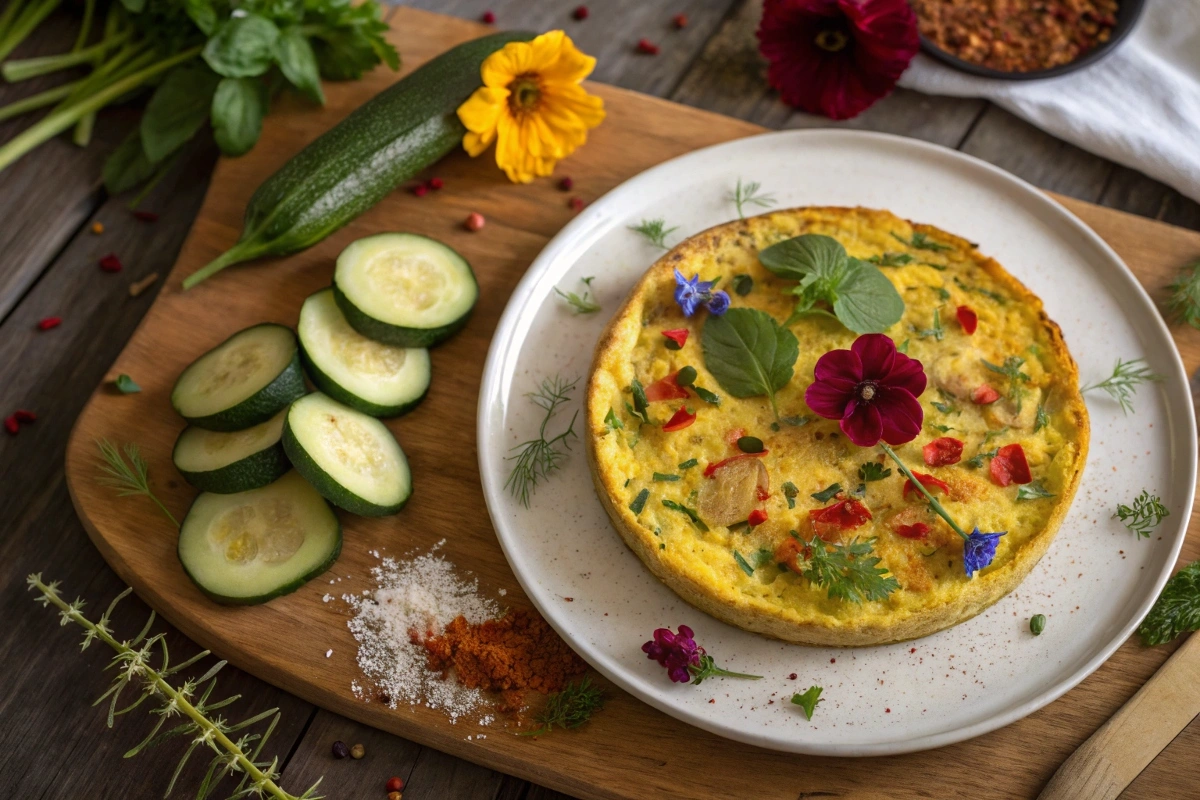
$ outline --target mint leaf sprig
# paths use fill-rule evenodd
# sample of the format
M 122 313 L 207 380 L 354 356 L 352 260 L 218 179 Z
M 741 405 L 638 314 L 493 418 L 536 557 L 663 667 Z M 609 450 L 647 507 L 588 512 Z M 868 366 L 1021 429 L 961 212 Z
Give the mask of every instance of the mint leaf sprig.
M 1139 388 L 1146 383 L 1163 381 L 1163 377 L 1152 372 L 1145 359 L 1139 358 L 1125 361 L 1118 357 L 1111 376 L 1100 381 L 1087 385 L 1080 389 L 1081 394 L 1100 388 L 1118 403 L 1126 415 L 1134 411 L 1132 401 Z
M 1119 504 L 1112 518 L 1118 519 L 1130 530 L 1136 533 L 1139 538 L 1148 538 L 1152 532 L 1170 513 L 1157 495 L 1152 495 L 1144 489 L 1131 505 Z

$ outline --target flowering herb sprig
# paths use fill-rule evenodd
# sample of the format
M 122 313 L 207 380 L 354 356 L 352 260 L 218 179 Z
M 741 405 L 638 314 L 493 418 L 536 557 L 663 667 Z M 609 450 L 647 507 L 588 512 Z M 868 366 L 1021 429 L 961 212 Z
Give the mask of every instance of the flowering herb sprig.
M 589 675 L 579 682 L 572 682 L 560 691 L 553 694 L 549 697 L 544 708 L 533 719 L 540 727 L 533 731 L 521 733 L 527 736 L 540 736 L 550 733 L 554 728 L 573 729 L 579 728 L 589 720 L 595 712 L 602 708 L 606 699 L 602 690 L 591 683 L 591 679 Z
M 899 471 L 926 499 L 931 507 L 963 540 L 963 568 L 968 577 L 991 564 L 1000 538 L 1005 532 L 981 532 L 977 526 L 969 535 L 903 462 L 891 447 L 907 443 L 919 434 L 923 421 L 923 409 L 917 399 L 926 388 L 927 380 L 921 362 L 897 351 L 895 343 L 884 334 L 868 334 L 857 337 L 850 350 L 833 350 L 822 355 L 814 369 L 815 381 L 806 389 L 805 401 L 819 416 L 839 420 L 840 429 L 859 447 L 879 446 L 895 463 Z
M 277 800 L 319 800 L 315 793 L 320 780 L 298 797 L 285 792 L 278 784 L 280 774 L 278 757 L 265 761 L 257 760 L 281 716 L 275 707 L 235 724 L 210 713 L 235 701 L 237 696 L 209 702 L 216 685 L 215 675 L 227 664 L 221 660 L 197 679 L 188 679 L 176 686 L 167 680 L 211 654 L 205 650 L 179 664 L 171 665 L 164 633 L 147 637 L 155 618 L 153 611 L 141 632 L 133 640 L 117 641 L 108 625 L 116 605 L 133 591 L 129 588 L 116 597 L 96 623 L 83 616 L 84 600 L 63 601 L 56 582 L 46 584 L 39 573 L 27 577 L 28 587 L 41 593 L 34 601 L 59 609 L 61 626 L 74 622 L 85 629 L 81 650 L 86 650 L 95 640 L 104 643 L 116 653 L 109 667 L 116 671 L 111 687 L 96 702 L 110 701 L 106 724 L 112 728 L 115 717 L 129 712 L 149 699 L 159 704 L 151 713 L 159 718 L 152 731 L 125 756 L 130 757 L 173 737 L 189 738 L 190 744 L 172 777 L 166 793 L 170 795 L 180 774 L 193 752 L 203 746 L 215 753 L 196 797 L 207 798 L 223 778 L 238 773 L 243 775 L 231 798 L 268 796 Z M 137 700 L 127 706 L 117 707 L 123 691 L 132 685 L 141 691 Z M 241 733 L 235 741 L 229 737 L 270 717 L 271 721 L 263 733 Z M 179 722 L 163 732 L 163 727 L 173 719 Z M 160 660 L 158 667 L 153 666 L 156 654 Z
M 539 390 L 526 394 L 538 408 L 545 412 L 539 427 L 538 436 L 514 447 L 517 453 L 508 459 L 516 462 L 505 486 L 522 505 L 528 508 L 531 493 L 539 482 L 558 470 L 570 447 L 570 438 L 577 435 L 573 429 L 578 413 L 576 412 L 567 428 L 558 434 L 547 438 L 547 427 L 561 406 L 569 401 L 578 380 L 568 382 L 560 376 L 543 379 Z
M 676 633 L 667 628 L 659 628 L 654 631 L 652 640 L 645 642 L 642 647 L 648 658 L 655 661 L 668 670 L 668 676 L 672 682 L 699 684 L 710 677 L 730 677 L 757 680 L 763 676 L 733 672 L 717 667 L 711 656 L 695 642 L 693 629 L 685 625 L 680 625 Z
M 104 475 L 99 482 L 118 490 L 118 496 L 144 496 L 152 500 L 175 526 L 179 528 L 179 523 L 173 515 L 153 492 L 149 484 L 148 467 L 136 444 L 126 443 L 122 449 L 108 440 L 98 440 L 97 444 L 103 460 L 101 467 Z
M 745 207 L 752 205 L 762 208 L 769 208 L 777 204 L 774 195 L 761 192 L 761 184 L 757 182 L 745 182 L 739 177 L 735 188 L 729 195 L 729 199 L 735 204 L 739 218 L 745 219 Z
M 674 296 L 685 316 L 692 317 L 699 308 L 706 308 L 711 315 L 721 316 L 728 310 L 730 303 L 729 295 L 723 291 L 712 291 L 716 281 L 701 281 L 697 273 L 690 278 L 686 277 L 676 268 L 674 272 L 676 284 Z
M 1145 360 L 1141 358 L 1125 361 L 1118 358 L 1111 376 L 1095 383 L 1084 386 L 1079 392 L 1083 393 L 1096 389 L 1102 389 L 1118 402 L 1123 412 L 1128 414 L 1134 411 L 1132 400 L 1143 383 L 1163 381 L 1163 377 L 1152 372 Z
M 1112 518 L 1122 521 L 1128 529 L 1136 533 L 1139 538 L 1148 538 L 1152 532 L 1170 513 L 1158 496 L 1150 494 L 1147 490 L 1143 490 L 1131 505 L 1119 504 Z
M 657 218 L 649 220 L 642 220 L 637 226 L 629 226 L 629 229 L 644 236 L 654 245 L 662 249 L 669 249 L 664 237 L 677 230 L 677 226 L 667 228 L 664 218 Z

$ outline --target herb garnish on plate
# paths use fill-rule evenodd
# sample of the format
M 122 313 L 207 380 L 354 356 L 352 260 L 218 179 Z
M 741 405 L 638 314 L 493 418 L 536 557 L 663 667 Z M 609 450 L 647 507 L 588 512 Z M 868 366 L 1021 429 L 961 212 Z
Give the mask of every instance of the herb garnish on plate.
M 561 406 L 569 401 L 578 380 L 568 382 L 560 376 L 543 379 L 539 389 L 526 395 L 534 404 L 545 412 L 540 424 L 537 438 L 526 441 L 512 448 L 518 454 L 508 457 L 515 462 L 505 486 L 522 505 L 528 508 L 530 495 L 538 483 L 560 468 L 570 446 L 569 439 L 576 436 L 573 428 L 578 412 L 572 418 L 568 427 L 557 435 L 547 438 L 547 427 Z

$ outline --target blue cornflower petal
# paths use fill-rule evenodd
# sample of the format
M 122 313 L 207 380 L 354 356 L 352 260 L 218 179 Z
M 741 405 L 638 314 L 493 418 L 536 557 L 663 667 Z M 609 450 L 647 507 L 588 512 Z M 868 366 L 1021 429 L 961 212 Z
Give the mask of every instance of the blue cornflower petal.
M 684 277 L 676 267 L 674 272 L 677 285 L 675 292 L 675 299 L 687 317 L 692 316 L 698 307 L 709 300 L 713 282 L 703 282 L 699 280 L 698 274 L 689 279 Z
M 724 314 L 728 310 L 730 303 L 730 299 L 727 293 L 723 291 L 718 291 L 713 293 L 708 301 L 707 306 L 710 313 L 717 316 Z
M 987 533 L 981 533 L 977 525 L 964 543 L 963 560 L 964 569 L 968 577 L 972 576 L 974 572 L 985 568 L 991 564 L 994 558 L 999 538 L 1007 532 Z

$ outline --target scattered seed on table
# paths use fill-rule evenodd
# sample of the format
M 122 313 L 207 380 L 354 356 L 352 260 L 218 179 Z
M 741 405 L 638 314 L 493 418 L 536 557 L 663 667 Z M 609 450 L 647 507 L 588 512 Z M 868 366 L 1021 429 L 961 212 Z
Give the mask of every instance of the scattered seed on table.
M 129 290 L 130 297 L 138 297 L 147 289 L 156 282 L 159 276 L 157 272 L 153 272 L 141 279 L 130 285 Z
M 121 261 L 115 253 L 109 253 L 99 259 L 98 265 L 103 271 L 110 272 L 119 272 L 123 266 Z
M 422 197 L 427 194 L 428 190 L 427 186 L 423 184 L 411 188 L 411 193 L 418 197 Z
M 11 435 L 16 435 L 19 431 L 20 425 L 15 415 L 11 415 L 4 419 L 4 426 L 7 432 Z
M 647 39 L 643 38 L 638 41 L 636 47 L 636 51 L 641 54 L 652 55 L 658 55 L 660 47 Z
M 586 20 L 589 15 L 589 8 L 585 5 L 580 5 L 571 13 L 574 20 L 581 21 Z
M 583 210 L 585 203 L 581 198 L 577 197 L 571 197 L 568 202 L 568 207 L 575 211 Z
M 428 182 L 428 187 L 432 190 L 439 190 L 443 188 L 444 184 L 442 179 L 438 177 L 432 177 Z
M 486 24 L 494 24 L 496 20 L 495 14 L 492 11 L 488 10 L 483 13 L 481 17 L 481 21 Z
M 563 177 L 558 184 L 558 188 L 562 191 L 568 191 L 572 189 L 574 185 L 573 180 L 569 177 Z
M 482 214 L 475 212 L 471 212 L 464 222 L 464 226 L 468 231 L 477 232 L 485 226 L 486 221 Z
M 63 320 L 59 317 L 46 317 L 38 322 L 37 326 L 40 330 L 45 331 L 58 327 Z
M 34 423 L 37 419 L 37 415 L 31 411 L 19 409 L 13 415 L 18 422 L 23 424 Z
M 159 219 L 159 214 L 155 212 L 143 210 L 134 210 L 132 213 L 136 220 L 150 223 L 155 222 Z
M 389 800 L 402 800 L 402 793 L 398 791 L 392 791 L 394 792 L 389 792 L 387 796 Z
M 365 755 L 365 748 L 361 743 L 357 743 L 350 748 L 350 756 L 356 760 L 362 759 Z
M 397 792 L 403 790 L 404 786 L 403 780 L 397 776 L 392 776 L 387 782 L 385 788 L 387 792 Z
M 332 755 L 337 759 L 343 759 L 351 755 L 350 750 L 344 742 L 338 740 L 333 743 L 332 748 Z
M 92 224 L 91 229 L 93 233 L 98 235 L 103 233 L 105 229 L 104 224 L 98 221 Z
M 684 29 L 688 24 L 688 18 L 686 14 L 680 13 L 675 15 L 672 19 L 674 26 L 678 29 Z

